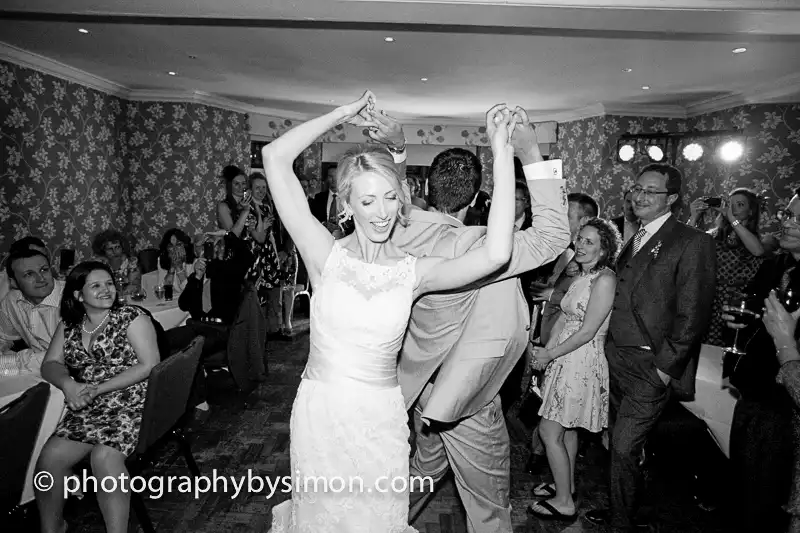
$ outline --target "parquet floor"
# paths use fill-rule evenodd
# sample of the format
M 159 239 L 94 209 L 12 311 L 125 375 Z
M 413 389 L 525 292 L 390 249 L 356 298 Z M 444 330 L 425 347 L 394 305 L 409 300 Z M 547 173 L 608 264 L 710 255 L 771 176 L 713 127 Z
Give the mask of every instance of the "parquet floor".
M 235 403 L 226 376 L 210 382 L 210 411 L 197 411 L 190 433 L 194 455 L 205 476 L 246 476 L 249 468 L 256 475 L 277 477 L 289 474 L 289 418 L 293 400 L 305 362 L 308 346 L 308 335 L 304 332 L 290 342 L 276 341 L 269 344 L 270 371 L 268 380 L 256 393 L 259 399 L 255 406 L 246 410 Z M 237 495 L 229 482 L 226 491 L 220 482 L 218 491 L 195 495 L 174 490 L 157 499 L 146 500 L 150 515 L 158 531 L 171 533 L 200 532 L 236 533 L 241 532 L 265 532 L 269 529 L 272 506 L 286 498 L 289 494 L 277 494 L 271 498 L 264 494 L 243 492 Z M 654 471 L 648 483 L 649 504 L 658 504 L 654 510 L 655 524 L 650 531 L 691 533 L 700 532 L 723 533 L 718 514 L 704 512 L 695 507 L 682 487 L 670 484 L 668 476 Z M 549 480 L 549 472 L 540 477 L 522 473 L 528 451 L 523 437 L 512 434 L 512 494 L 514 533 L 599 531 L 582 519 L 570 525 L 539 521 L 526 515 L 526 507 L 534 501 L 529 490 L 542 480 Z M 446 480 L 429 506 L 414 525 L 422 533 L 466 533 L 465 516 L 452 481 Z M 605 504 L 605 470 L 603 454 L 599 446 L 592 446 L 586 452 L 579 465 L 579 505 L 581 512 Z M 90 495 L 82 500 L 70 499 L 65 510 L 71 533 L 101 533 L 105 530 L 95 499 Z M 166 446 L 153 467 L 144 474 L 150 476 L 182 476 L 188 474 L 184 461 L 174 446 Z M 21 533 L 39 531 L 33 508 L 27 521 L 13 527 Z

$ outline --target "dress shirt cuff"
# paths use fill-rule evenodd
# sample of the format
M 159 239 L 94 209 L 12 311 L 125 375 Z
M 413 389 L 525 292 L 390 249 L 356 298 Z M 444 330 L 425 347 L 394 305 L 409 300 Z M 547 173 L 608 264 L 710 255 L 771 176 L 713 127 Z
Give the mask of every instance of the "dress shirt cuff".
M 390 151 L 389 151 L 393 158 L 395 164 L 400 164 L 406 161 L 407 157 L 407 151 L 405 148 L 401 153 L 397 153 Z
M 527 181 L 546 179 L 563 179 L 562 160 L 558 159 L 553 160 L 543 161 L 534 163 L 523 166 L 523 170 Z

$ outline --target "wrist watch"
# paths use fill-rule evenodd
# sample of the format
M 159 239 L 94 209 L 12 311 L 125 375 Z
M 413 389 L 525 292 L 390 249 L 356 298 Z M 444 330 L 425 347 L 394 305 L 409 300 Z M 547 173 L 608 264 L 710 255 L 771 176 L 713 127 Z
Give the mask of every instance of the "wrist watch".
M 397 154 L 401 154 L 405 151 L 406 147 L 406 142 L 405 137 L 402 143 L 402 145 L 398 148 L 392 145 L 387 145 L 387 149 L 392 153 Z
M 736 227 L 740 225 L 742 223 L 737 219 L 732 222 L 731 221 L 731 226 L 735 228 Z

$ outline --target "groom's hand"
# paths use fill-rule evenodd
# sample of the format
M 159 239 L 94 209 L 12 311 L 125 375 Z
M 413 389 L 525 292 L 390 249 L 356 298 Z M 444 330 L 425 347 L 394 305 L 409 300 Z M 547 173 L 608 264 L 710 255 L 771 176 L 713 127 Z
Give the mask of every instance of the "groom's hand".
M 374 110 L 371 114 L 374 124 L 369 130 L 368 135 L 374 140 L 398 150 L 404 148 L 406 141 L 402 124 L 396 119 L 383 111 Z
M 534 125 L 530 123 L 528 116 L 525 110 L 518 106 L 513 113 L 513 118 L 515 126 L 512 142 L 516 155 L 524 165 L 540 162 L 544 160 L 541 154 Z

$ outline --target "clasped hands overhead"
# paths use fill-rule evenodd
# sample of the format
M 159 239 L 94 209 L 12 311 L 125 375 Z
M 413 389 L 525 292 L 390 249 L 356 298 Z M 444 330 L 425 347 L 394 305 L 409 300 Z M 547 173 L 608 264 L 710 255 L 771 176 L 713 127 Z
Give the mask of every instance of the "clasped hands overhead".
M 343 115 L 342 122 L 367 129 L 368 135 L 374 140 L 388 144 L 398 146 L 404 145 L 405 141 L 403 134 L 402 127 L 396 119 L 376 107 L 377 97 L 368 89 L 358 100 L 338 108 Z M 531 134 L 535 128 L 530 122 L 527 113 L 522 107 L 518 106 L 512 111 L 506 104 L 497 104 L 486 112 L 486 132 L 494 151 L 510 147 L 514 135 Z

